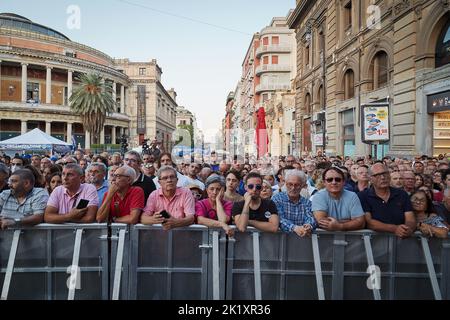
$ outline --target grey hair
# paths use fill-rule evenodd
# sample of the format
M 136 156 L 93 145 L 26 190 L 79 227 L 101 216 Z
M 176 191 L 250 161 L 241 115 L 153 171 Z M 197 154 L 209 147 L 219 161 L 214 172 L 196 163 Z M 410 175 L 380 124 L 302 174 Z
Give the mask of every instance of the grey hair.
M 132 151 L 129 151 L 125 153 L 125 158 L 127 154 L 128 156 L 128 154 L 136 156 L 139 164 L 142 163 L 142 159 L 140 154 L 136 151 L 130 150 Z
M 81 169 L 81 166 L 75 163 L 70 163 L 65 166 L 64 165 L 64 169 L 71 169 L 78 173 L 80 177 L 84 175 L 84 171 L 82 167 Z
M 385 171 L 389 171 L 389 170 L 388 166 L 380 162 L 378 162 L 374 164 L 369 167 L 368 170 L 369 176 L 372 176 L 373 172 L 373 169 L 372 168 L 376 165 L 381 165 Z
M 301 179 L 302 183 L 306 183 L 307 179 L 306 175 L 303 171 L 295 169 L 291 169 L 289 170 L 285 170 L 284 175 L 284 180 L 286 181 L 288 178 L 293 176 L 298 177 Z
M 2 163 L 0 163 L 0 173 L 3 173 L 7 175 L 8 177 L 10 173 L 10 171 L 7 165 L 6 165 Z
M 107 169 L 106 165 L 102 162 L 92 162 L 94 163 L 90 163 L 89 167 L 87 169 L 88 173 L 94 166 L 101 168 L 101 169 L 105 174 L 107 170 Z
M 158 181 L 160 178 L 162 173 L 166 171 L 173 171 L 177 176 L 177 171 L 171 166 L 162 166 L 157 172 Z
M 265 180 L 263 180 L 263 185 L 267 185 L 269 188 L 272 188 L 272 186 L 269 181 Z
M 117 169 L 117 170 L 122 169 L 124 170 L 125 175 L 129 176 L 131 179 L 131 184 L 135 181 L 136 177 L 136 171 L 132 168 L 130 166 L 124 165 L 118 168 Z

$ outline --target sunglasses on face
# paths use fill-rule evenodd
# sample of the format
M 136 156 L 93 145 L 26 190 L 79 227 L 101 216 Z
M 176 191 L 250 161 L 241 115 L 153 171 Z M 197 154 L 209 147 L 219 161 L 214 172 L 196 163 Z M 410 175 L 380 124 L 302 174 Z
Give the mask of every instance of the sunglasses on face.
M 258 184 L 257 185 L 251 184 L 250 184 L 246 187 L 248 187 L 248 189 L 253 190 L 255 188 L 257 189 L 255 190 L 260 190 L 262 189 L 262 185 Z
M 325 181 L 329 183 L 332 183 L 334 180 L 337 184 L 338 183 L 342 182 L 342 178 L 340 177 L 332 177 L 330 178 L 326 178 Z

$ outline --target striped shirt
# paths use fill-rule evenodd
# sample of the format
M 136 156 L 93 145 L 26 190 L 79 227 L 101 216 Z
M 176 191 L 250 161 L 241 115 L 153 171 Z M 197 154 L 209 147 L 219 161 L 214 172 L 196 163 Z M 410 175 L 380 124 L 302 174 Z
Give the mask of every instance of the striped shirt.
M 11 194 L 11 190 L 7 190 L 3 191 L 0 195 L 0 216 L 4 218 L 15 219 L 20 219 L 29 216 L 39 214 L 44 214 L 47 203 L 49 196 L 46 190 L 42 188 L 33 188 L 28 194 L 24 202 L 20 204 L 17 200 L 15 196 Z
M 272 197 L 272 200 L 276 205 L 280 219 L 280 229 L 284 232 L 292 232 L 296 226 L 302 226 L 305 224 L 310 224 L 314 230 L 317 226 L 317 225 L 312 213 L 311 201 L 301 196 L 297 203 L 292 202 L 289 198 L 286 192 L 280 192 Z

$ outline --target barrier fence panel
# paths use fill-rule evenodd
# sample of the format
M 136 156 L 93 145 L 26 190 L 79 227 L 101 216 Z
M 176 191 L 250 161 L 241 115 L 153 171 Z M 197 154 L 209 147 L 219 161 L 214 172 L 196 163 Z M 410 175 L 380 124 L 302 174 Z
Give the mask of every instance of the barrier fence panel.
M 126 224 L 114 223 L 112 225 L 111 223 L 110 246 L 111 244 L 109 269 L 107 273 L 109 273 L 109 278 L 110 298 L 113 300 L 124 300 L 129 299 L 129 280 L 130 276 L 129 272 L 130 266 L 130 253 L 131 247 L 130 230 L 130 226 Z
M 131 228 L 131 255 L 130 272 L 129 295 L 131 299 L 213 299 L 208 296 L 208 263 L 211 247 L 208 228 L 196 225 L 186 228 L 181 228 L 168 231 L 163 230 L 161 226 L 157 225 L 153 226 L 136 225 Z
M 39 299 L 44 300 L 67 299 L 71 287 L 74 299 L 108 299 L 108 293 L 103 284 L 108 280 L 104 275 L 104 271 L 107 270 L 107 242 L 98 240 L 106 234 L 106 224 L 67 224 L 61 225 L 41 224 L 31 228 L 20 229 L 20 235 L 7 297 L 9 299 Z M 12 245 L 15 229 L 0 231 L 0 243 L 1 283 L 7 284 L 4 280 Z M 79 235 L 79 253 L 74 256 L 75 242 L 77 230 Z M 73 262 L 78 260 L 78 265 L 72 267 Z

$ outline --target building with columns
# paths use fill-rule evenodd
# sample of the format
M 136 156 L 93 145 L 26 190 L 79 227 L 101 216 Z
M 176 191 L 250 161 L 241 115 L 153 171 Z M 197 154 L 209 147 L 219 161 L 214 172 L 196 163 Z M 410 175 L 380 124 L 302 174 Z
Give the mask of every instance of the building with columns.
M 99 73 L 105 80 L 113 83 L 113 97 L 117 104 L 115 112 L 106 116 L 105 127 L 100 136 L 100 143 L 116 143 L 121 134 L 128 134 L 130 123 L 128 100 L 128 90 L 130 83 L 128 76 L 117 69 L 112 58 L 96 49 L 74 42 L 59 32 L 33 22 L 19 15 L 2 13 L 0 19 L 0 140 L 4 140 L 24 133 L 36 127 L 57 138 L 71 143 L 73 135 L 76 142 L 84 148 L 90 148 L 90 133 L 84 131 L 80 117 L 71 113 L 68 102 L 74 88 L 78 85 L 77 75 L 83 73 Z
M 177 95 L 174 89 L 166 90 L 161 82 L 162 69 L 158 65 L 156 59 L 153 59 L 149 62 L 133 62 L 128 59 L 115 59 L 116 68 L 123 72 L 129 78 L 130 88 L 130 92 L 128 96 L 128 104 L 129 108 L 128 113 L 131 121 L 130 138 L 130 146 L 135 147 L 142 144 L 144 139 L 156 139 L 163 150 L 170 151 L 173 146 L 172 136 L 176 126 L 176 112 L 177 108 L 176 97 Z
M 450 151 L 450 0 L 444 0 L 382 0 L 378 1 L 366 0 L 297 0 L 295 9 L 288 21 L 289 27 L 296 30 L 297 48 L 296 109 L 296 150 L 314 152 L 322 148 L 321 134 L 323 122 L 320 115 L 325 111 L 325 122 L 326 134 L 325 149 L 328 153 L 349 156 L 372 154 L 379 158 L 385 155 L 404 157 L 420 154 L 438 154 Z M 362 106 L 376 103 L 388 105 L 389 141 L 376 147 L 362 142 L 364 117 L 361 116 Z

